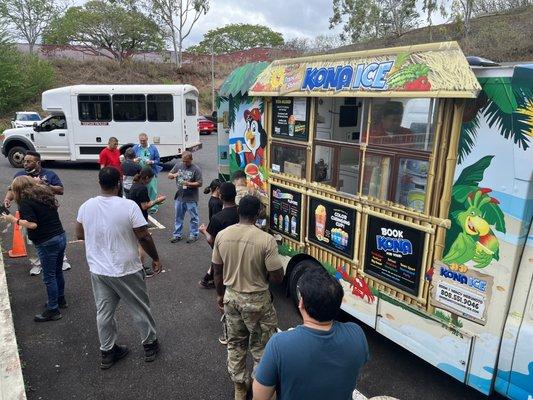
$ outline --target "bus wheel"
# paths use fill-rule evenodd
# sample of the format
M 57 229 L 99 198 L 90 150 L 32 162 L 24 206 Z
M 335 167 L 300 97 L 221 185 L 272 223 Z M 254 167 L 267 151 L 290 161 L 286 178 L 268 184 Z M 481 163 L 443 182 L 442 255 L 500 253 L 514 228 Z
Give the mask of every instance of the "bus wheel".
M 11 165 L 16 168 L 22 168 L 23 166 L 23 160 L 27 150 L 26 148 L 19 146 L 15 146 L 9 150 L 8 155 L 8 159 Z

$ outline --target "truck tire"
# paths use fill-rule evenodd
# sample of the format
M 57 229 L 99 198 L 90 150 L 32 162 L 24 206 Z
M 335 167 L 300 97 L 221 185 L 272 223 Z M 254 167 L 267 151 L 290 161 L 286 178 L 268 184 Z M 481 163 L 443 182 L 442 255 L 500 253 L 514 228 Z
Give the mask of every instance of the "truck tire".
M 8 155 L 8 159 L 11 165 L 16 168 L 22 168 L 23 166 L 23 160 L 27 150 L 25 147 L 19 146 L 14 146 L 9 150 Z

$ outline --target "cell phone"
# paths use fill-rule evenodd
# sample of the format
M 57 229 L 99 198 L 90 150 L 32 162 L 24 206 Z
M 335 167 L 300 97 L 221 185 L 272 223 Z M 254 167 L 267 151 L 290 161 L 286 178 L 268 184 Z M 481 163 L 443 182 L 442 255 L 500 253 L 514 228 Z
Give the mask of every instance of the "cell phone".
M 9 215 L 10 213 L 8 209 L 2 204 L 0 206 L 0 213 L 4 215 Z

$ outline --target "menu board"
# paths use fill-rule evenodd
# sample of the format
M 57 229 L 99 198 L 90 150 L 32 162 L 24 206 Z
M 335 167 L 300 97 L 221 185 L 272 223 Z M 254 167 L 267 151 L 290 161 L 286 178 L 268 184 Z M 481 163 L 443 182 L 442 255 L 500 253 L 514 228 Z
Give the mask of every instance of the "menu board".
M 270 197 L 270 229 L 290 237 L 300 242 L 301 240 L 301 230 L 300 232 L 302 209 L 301 211 L 302 201 L 302 194 L 280 187 L 271 184 Z
M 308 240 L 352 259 L 354 252 L 355 223 L 355 210 L 351 208 L 342 206 L 316 198 L 310 198 L 309 206 L 308 229 Z
M 308 115 L 308 102 L 306 98 L 277 97 L 273 99 L 273 105 L 272 124 L 273 128 L 271 136 L 286 139 L 308 141 L 307 117 Z
M 364 269 L 365 273 L 377 278 L 413 295 L 418 295 L 422 265 L 425 232 L 374 216 L 369 216 L 366 238 Z

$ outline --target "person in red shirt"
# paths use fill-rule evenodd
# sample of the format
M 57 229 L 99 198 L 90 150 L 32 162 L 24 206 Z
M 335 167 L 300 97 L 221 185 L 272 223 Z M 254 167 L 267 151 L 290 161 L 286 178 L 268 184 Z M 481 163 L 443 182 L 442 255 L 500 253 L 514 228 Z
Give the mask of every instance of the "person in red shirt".
M 118 139 L 114 137 L 110 137 L 108 143 L 107 147 L 102 150 L 99 155 L 99 163 L 101 169 L 105 167 L 111 167 L 116 168 L 121 173 L 120 151 L 118 148 Z
M 410 129 L 405 128 L 401 126 L 403 114 L 403 104 L 398 101 L 387 101 L 382 107 L 379 120 L 371 126 L 370 131 L 369 143 L 381 145 L 397 145 L 404 146 L 412 143 L 414 138 L 413 133 Z

